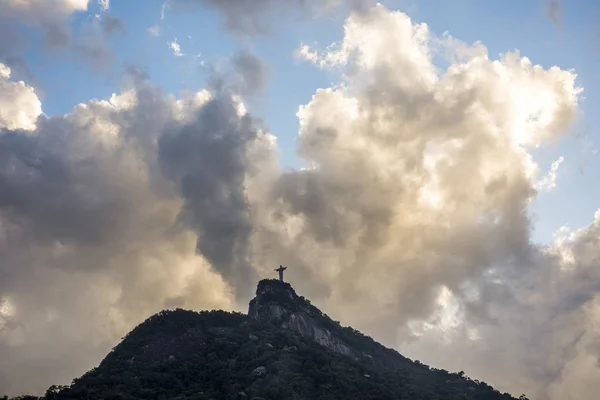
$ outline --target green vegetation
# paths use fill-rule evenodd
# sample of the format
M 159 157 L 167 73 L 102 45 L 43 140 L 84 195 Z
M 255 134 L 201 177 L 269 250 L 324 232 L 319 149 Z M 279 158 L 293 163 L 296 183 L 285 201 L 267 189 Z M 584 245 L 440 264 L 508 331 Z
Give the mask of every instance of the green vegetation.
M 332 352 L 312 341 L 269 321 L 251 318 L 244 314 L 218 311 L 196 313 L 179 309 L 161 312 L 151 317 L 131 331 L 106 357 L 100 365 L 74 381 L 71 385 L 62 387 L 52 386 L 41 400 L 89 399 L 120 400 L 150 399 L 163 400 L 276 400 L 283 399 L 338 400 L 389 400 L 513 400 L 510 395 L 500 393 L 485 383 L 470 379 L 463 374 L 434 369 L 403 357 L 355 330 L 342 327 L 322 313 L 307 300 L 297 296 L 286 287 L 285 293 L 278 290 L 261 294 L 261 302 L 272 301 L 297 311 L 309 312 L 339 338 L 352 347 L 352 351 L 363 357 L 349 357 Z M 22 400 L 38 399 L 34 397 L 21 397 Z

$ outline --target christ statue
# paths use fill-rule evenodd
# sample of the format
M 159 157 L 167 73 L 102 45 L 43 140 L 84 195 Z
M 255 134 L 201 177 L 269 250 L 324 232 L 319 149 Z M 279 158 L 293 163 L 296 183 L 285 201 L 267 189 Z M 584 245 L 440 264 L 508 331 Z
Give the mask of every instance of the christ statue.
M 275 271 L 279 272 L 279 280 L 282 281 L 283 281 L 283 270 L 284 272 L 287 268 L 288 267 L 283 267 L 281 264 L 280 266 L 277 270 L 276 268 Z

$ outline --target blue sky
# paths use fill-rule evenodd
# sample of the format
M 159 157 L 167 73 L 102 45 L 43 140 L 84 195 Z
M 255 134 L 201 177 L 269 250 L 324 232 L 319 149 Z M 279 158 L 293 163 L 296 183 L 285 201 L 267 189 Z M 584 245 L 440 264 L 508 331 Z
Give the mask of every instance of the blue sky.
M 215 10 L 206 9 L 191 13 L 165 8 L 165 19 L 161 19 L 163 0 L 148 0 L 141 8 L 139 2 L 112 0 L 108 13 L 125 21 L 125 35 L 114 34 L 109 40 L 113 58 L 109 66 L 91 66 L 84 61 L 58 57 L 52 52 L 40 54 L 31 50 L 26 57 L 41 94 L 45 113 L 49 115 L 68 112 L 77 104 L 93 98 L 107 98 L 121 87 L 123 70 L 128 66 L 139 66 L 149 73 L 153 83 L 162 87 L 167 92 L 195 91 L 204 87 L 208 64 L 223 59 L 239 48 L 252 50 L 268 64 L 270 75 L 266 91 L 249 103 L 249 108 L 264 121 L 279 142 L 282 166 L 297 167 L 303 164 L 297 156 L 295 143 L 298 127 L 296 113 L 299 105 L 308 103 L 316 88 L 330 86 L 334 76 L 294 59 L 292 55 L 301 43 L 326 45 L 342 38 L 343 13 L 337 13 L 317 20 L 284 18 L 270 23 L 271 33 L 250 37 L 240 37 L 225 31 L 220 17 Z M 516 49 L 536 63 L 546 67 L 557 65 L 564 69 L 576 69 L 579 85 L 584 87 L 583 116 L 572 135 L 556 144 L 535 150 L 543 174 L 560 155 L 566 158 L 559 170 L 557 188 L 547 193 L 540 193 L 531 208 L 534 225 L 533 240 L 548 242 L 556 229 L 562 225 L 583 226 L 589 221 L 597 207 L 600 164 L 597 157 L 593 156 L 590 144 L 598 141 L 599 118 L 595 112 L 600 102 L 600 82 L 595 70 L 599 60 L 600 30 L 595 23 L 600 13 L 600 4 L 591 0 L 564 3 L 560 10 L 558 25 L 554 24 L 548 13 L 548 2 L 542 0 L 530 1 L 510 0 L 506 1 L 444 0 L 420 1 L 399 0 L 384 2 L 388 7 L 406 12 L 416 21 L 427 23 L 432 31 L 438 34 L 448 31 L 455 37 L 467 42 L 481 41 L 489 50 L 490 57 Z M 88 13 L 77 13 L 72 17 L 75 30 L 89 22 L 99 10 L 98 4 L 91 4 Z M 168 43 L 176 39 L 184 56 L 175 57 Z M 149 35 L 148 29 L 154 26 L 160 27 L 158 36 Z

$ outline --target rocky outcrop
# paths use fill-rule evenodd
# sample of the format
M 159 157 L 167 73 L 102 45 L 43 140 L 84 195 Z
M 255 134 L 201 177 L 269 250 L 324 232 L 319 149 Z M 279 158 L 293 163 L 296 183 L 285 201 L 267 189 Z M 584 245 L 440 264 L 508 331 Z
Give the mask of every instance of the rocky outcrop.
M 252 371 L 252 376 L 259 377 L 266 375 L 267 371 L 265 367 L 263 366 L 259 366 Z
M 353 352 L 348 345 L 338 338 L 322 323 L 326 316 L 319 310 L 303 298 L 298 296 L 290 284 L 276 280 L 263 280 L 258 283 L 255 297 L 250 303 L 248 314 L 251 318 L 263 320 L 296 332 L 303 336 L 311 339 L 323 346 L 337 353 L 353 357 Z
M 348 346 L 336 337 L 327 329 L 321 326 L 312 318 L 306 314 L 301 312 L 296 313 L 290 313 L 288 320 L 281 326 L 295 331 L 306 337 L 309 337 L 321 345 L 338 353 L 350 356 L 352 352 Z

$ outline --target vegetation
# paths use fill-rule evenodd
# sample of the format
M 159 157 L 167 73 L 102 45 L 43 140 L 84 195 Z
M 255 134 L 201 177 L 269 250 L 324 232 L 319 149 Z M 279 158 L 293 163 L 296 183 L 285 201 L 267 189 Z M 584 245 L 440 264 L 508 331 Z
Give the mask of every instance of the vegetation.
M 323 314 L 307 300 L 299 297 L 282 296 L 280 291 L 268 293 L 269 301 L 286 302 L 288 306 L 314 313 L 333 333 L 352 347 L 354 352 L 364 357 L 349 357 L 332 352 L 311 341 L 268 321 L 253 319 L 244 314 L 219 311 L 195 312 L 182 310 L 164 311 L 151 317 L 131 331 L 106 357 L 101 364 L 67 386 L 52 386 L 40 400 L 92 399 L 121 400 L 149 399 L 198 400 L 271 400 L 286 399 L 337 400 L 385 400 L 389 399 L 408 400 L 512 400 L 511 395 L 500 393 L 485 383 L 470 379 L 461 372 L 456 373 L 435 369 L 408 359 L 350 328 L 343 328 Z M 30 400 L 39 398 L 28 396 L 19 400 Z

